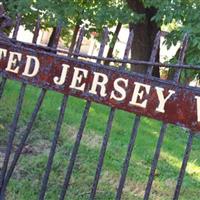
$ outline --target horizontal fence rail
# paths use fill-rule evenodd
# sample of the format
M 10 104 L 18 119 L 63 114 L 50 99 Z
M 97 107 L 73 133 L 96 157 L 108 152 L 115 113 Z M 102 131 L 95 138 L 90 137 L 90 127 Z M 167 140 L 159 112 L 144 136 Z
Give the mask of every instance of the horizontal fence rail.
M 58 199 L 63 200 L 68 197 L 68 190 L 73 187 L 70 183 L 80 149 L 81 142 L 93 102 L 95 102 L 109 106 L 110 109 L 100 149 L 96 168 L 94 173 L 94 177 L 88 195 L 88 199 L 92 200 L 96 198 L 99 182 L 101 178 L 103 167 L 114 120 L 117 109 L 124 110 L 135 114 L 133 121 L 133 125 L 126 153 L 121 168 L 121 173 L 117 184 L 115 200 L 122 199 L 123 191 L 125 186 L 131 159 L 134 155 L 134 147 L 141 124 L 142 117 L 146 116 L 163 122 L 161 126 L 146 185 L 143 199 L 148 200 L 150 197 L 153 183 L 161 151 L 168 126 L 168 124 L 174 124 L 178 126 L 183 126 L 189 130 L 188 138 L 175 190 L 172 199 L 175 200 L 179 199 L 181 189 L 194 138 L 200 129 L 200 114 L 198 110 L 200 107 L 200 88 L 185 86 L 179 84 L 180 76 L 183 69 L 192 70 L 192 69 L 199 70 L 200 66 L 186 65 L 184 61 L 188 45 L 189 37 L 186 33 L 183 39 L 177 64 L 165 64 L 156 62 L 156 58 L 158 54 L 161 37 L 165 35 L 161 32 L 157 33 L 149 61 L 130 60 L 129 57 L 134 37 L 134 32 L 130 31 L 127 41 L 123 59 L 104 58 L 104 53 L 109 41 L 109 33 L 108 28 L 104 28 L 100 46 L 98 56 L 91 56 L 80 53 L 85 33 L 85 27 L 80 28 L 78 37 L 76 39 L 76 46 L 69 51 L 58 48 L 63 26 L 62 22 L 58 23 L 53 38 L 46 47 L 37 44 L 39 33 L 41 29 L 41 23 L 40 18 L 37 19 L 31 43 L 20 42 L 17 39 L 21 22 L 21 18 L 19 14 L 15 21 L 12 38 L 8 38 L 1 29 L 0 35 L 0 74 L 1 78 L 0 87 L 0 100 L 1 102 L 8 79 L 20 82 L 21 86 L 13 118 L 8 130 L 6 148 L 2 166 L 0 170 L 0 200 L 7 200 L 7 189 L 32 130 L 45 99 L 46 93 L 50 90 L 61 93 L 63 96 L 60 104 L 58 116 L 44 173 L 42 174 L 38 198 L 40 200 L 45 199 L 49 184 L 49 180 L 60 136 L 65 114 L 68 108 L 68 102 L 69 96 L 75 96 L 86 100 L 81 120 L 69 158 Z M 19 121 L 22 111 L 27 86 L 31 85 L 37 87 L 41 90 L 30 118 L 20 138 L 19 143 L 15 149 L 13 147 Z M 174 68 L 175 72 L 173 80 L 162 80 L 152 76 L 154 66 L 163 67 Z M 127 69 L 127 64 L 142 65 L 148 66 L 147 73 L 143 75 L 135 73 Z M 103 61 L 118 63 L 120 67 L 107 66 L 103 64 Z M 38 67 L 37 76 L 33 74 Z

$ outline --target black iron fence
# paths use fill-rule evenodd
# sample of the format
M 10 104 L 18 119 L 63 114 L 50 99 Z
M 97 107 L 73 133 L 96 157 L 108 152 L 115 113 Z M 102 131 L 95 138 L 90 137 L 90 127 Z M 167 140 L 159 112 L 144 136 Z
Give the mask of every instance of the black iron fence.
M 108 29 L 105 28 L 98 56 L 90 56 L 79 53 L 84 35 L 84 28 L 81 28 L 74 51 L 70 52 L 57 48 L 62 28 L 61 25 L 58 25 L 53 44 L 49 47 L 40 46 L 36 44 L 40 29 L 40 21 L 38 19 L 34 32 L 32 44 L 29 44 L 16 41 L 17 35 L 19 31 L 20 21 L 20 17 L 18 17 L 15 24 L 12 38 L 8 38 L 1 32 L 0 47 L 9 50 L 23 51 L 38 52 L 42 52 L 43 56 L 53 56 L 55 53 L 55 59 L 59 58 L 58 52 L 65 54 L 65 59 L 72 59 L 72 64 L 73 59 L 84 68 L 81 58 L 86 58 L 92 60 L 96 60 L 96 63 L 92 62 L 86 63 L 98 71 L 101 66 L 104 71 L 114 68 L 101 64 L 105 61 L 119 63 L 121 67 L 113 69 L 112 73 L 125 73 L 124 76 L 138 76 L 146 83 L 150 83 L 155 80 L 159 82 L 158 78 L 151 77 L 153 66 L 160 66 L 160 64 L 155 62 L 160 43 L 161 31 L 157 34 L 151 56 L 150 62 L 129 60 L 129 55 L 132 45 L 134 33 L 130 32 L 125 51 L 123 60 L 104 58 L 103 55 L 108 39 Z M 27 140 L 31 133 L 34 124 L 48 89 L 59 90 L 58 88 L 52 88 L 44 84 L 37 83 L 37 80 L 31 82 L 18 75 L 12 76 L 2 68 L 6 63 L 6 59 L 2 59 L 0 70 L 2 79 L 0 85 L 0 98 L 3 96 L 7 79 L 15 79 L 21 82 L 21 86 L 15 112 L 8 133 L 7 145 L 2 167 L 0 173 L 0 200 L 6 199 L 6 189 L 24 148 Z M 49 177 L 51 172 L 57 145 L 65 113 L 68 100 L 68 95 L 78 96 L 87 100 L 80 125 L 72 151 L 70 155 L 70 159 L 64 179 L 59 199 L 62 200 L 67 196 L 67 191 L 69 187 L 72 174 L 79 150 L 84 130 L 87 123 L 87 118 L 93 101 L 106 104 L 110 106 L 110 111 L 101 147 L 97 166 L 90 192 L 89 199 L 95 199 L 97 189 L 101 174 L 113 122 L 115 115 L 116 109 L 120 108 L 117 104 L 113 104 L 102 98 L 98 99 L 92 97 L 88 95 L 83 96 L 79 93 L 70 93 L 68 90 L 58 91 L 64 93 L 54 134 L 49 155 L 44 174 L 41 181 L 41 187 L 38 196 L 40 200 L 44 199 L 48 184 Z M 30 84 L 39 85 L 42 89 L 31 116 L 24 131 L 19 144 L 15 151 L 13 149 L 13 142 L 16 135 L 16 131 L 23 104 L 26 88 Z M 136 109 L 136 116 L 134 121 L 130 139 L 121 172 L 121 176 L 117 187 L 115 199 L 121 199 L 132 154 L 141 120 L 141 118 L 147 111 L 142 112 Z M 163 121 L 156 147 L 144 195 L 144 200 L 149 199 L 162 146 L 166 131 L 168 127 L 168 122 L 177 123 L 173 120 L 155 116 L 151 116 Z M 199 69 L 199 66 L 190 66 L 183 63 L 188 42 L 188 37 L 186 34 L 182 43 L 178 64 L 170 65 L 162 65 L 163 66 L 175 68 L 176 72 L 173 81 L 161 81 L 160 85 L 167 83 L 168 87 L 170 84 L 175 88 L 178 84 L 182 69 Z M 192 149 L 192 141 L 196 133 L 189 131 L 185 152 L 176 187 L 172 199 L 175 200 L 179 198 L 180 192 L 184 177 L 191 149 Z M 133 74 L 125 69 L 127 64 L 142 64 L 148 66 L 148 71 L 146 76 L 137 75 Z M 196 132 L 199 128 L 199 124 L 195 124 L 193 128 L 190 120 L 185 126 Z M 198 89 L 190 89 L 190 93 L 199 94 Z M 14 151 L 14 155 L 11 159 L 11 153 Z M 186 85 L 183 89 L 189 89 Z M 181 125 L 184 125 L 184 119 Z M 127 110 L 124 107 L 122 109 Z M 195 116 L 197 114 L 193 112 Z M 181 124 L 179 121 L 177 124 Z

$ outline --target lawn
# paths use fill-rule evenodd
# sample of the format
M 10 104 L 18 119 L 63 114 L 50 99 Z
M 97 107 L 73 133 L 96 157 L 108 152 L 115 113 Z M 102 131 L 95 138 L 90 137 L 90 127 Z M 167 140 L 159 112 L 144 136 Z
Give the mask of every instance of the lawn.
M 44 172 L 59 111 L 63 95 L 50 91 L 48 91 L 26 146 L 26 150 L 22 155 L 16 169 L 8 186 L 7 195 L 7 200 L 32 200 L 37 199 L 42 177 Z M 105 130 L 110 108 L 94 103 L 91 108 L 76 162 L 66 199 L 71 200 L 79 200 L 88 199 L 97 164 L 100 147 Z M 109 200 L 114 199 L 122 165 L 127 149 L 134 120 L 134 114 L 117 110 L 115 116 L 106 154 L 96 199 L 101 200 Z M 122 200 L 138 200 L 143 199 L 144 192 L 148 176 L 160 129 L 162 123 L 157 121 L 146 118 L 142 118 L 134 150 L 132 156 Z M 172 199 L 174 189 L 181 164 L 188 135 L 184 129 L 170 125 L 167 130 L 158 165 L 150 199 L 157 200 L 165 200 Z M 68 101 L 65 117 L 58 143 L 57 149 L 49 181 L 46 199 L 51 200 L 57 199 L 62 185 L 68 162 L 85 105 L 85 101 L 76 98 L 70 97 Z M 2 163 L 6 143 L 8 127 L 12 120 L 20 87 L 19 83 L 12 81 L 8 81 L 3 97 L 0 101 L 0 167 Z M 180 200 L 198 200 L 200 195 L 200 137 L 196 135 L 194 142 L 181 193 Z M 41 90 L 28 85 L 19 122 L 13 149 L 16 149 L 19 141 L 29 119 Z

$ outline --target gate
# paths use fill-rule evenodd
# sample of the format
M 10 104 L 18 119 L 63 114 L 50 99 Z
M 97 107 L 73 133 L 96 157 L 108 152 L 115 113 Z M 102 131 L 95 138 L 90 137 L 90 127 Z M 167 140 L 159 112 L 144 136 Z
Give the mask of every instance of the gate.
M 131 157 L 133 152 L 142 115 L 155 119 L 163 121 L 152 162 L 148 180 L 143 199 L 145 200 L 149 199 L 165 134 L 169 123 L 184 127 L 189 130 L 188 138 L 182 163 L 175 190 L 172 199 L 175 200 L 179 198 L 180 192 L 184 177 L 195 134 L 200 128 L 200 117 L 198 112 L 200 97 L 200 89 L 187 86 L 183 86 L 178 83 L 182 69 L 199 69 L 199 66 L 194 66 L 184 65 L 184 58 L 188 43 L 188 35 L 184 36 L 180 52 L 178 64 L 164 64 L 156 63 L 155 60 L 158 50 L 161 37 L 163 33 L 159 32 L 156 37 L 150 60 L 149 62 L 133 60 L 129 60 L 128 57 L 133 39 L 134 33 L 130 32 L 125 51 L 123 60 L 113 59 L 103 57 L 104 50 L 108 40 L 108 29 L 105 28 L 98 56 L 90 56 L 79 53 L 84 35 L 84 28 L 81 28 L 74 51 L 70 52 L 57 48 L 62 28 L 62 23 L 57 26 L 52 45 L 48 47 L 41 46 L 36 44 L 40 28 L 40 20 L 38 19 L 31 44 L 22 42 L 16 40 L 20 24 L 20 18 L 18 15 L 15 25 L 12 38 L 7 38 L 1 29 L 0 48 L 0 71 L 1 75 L 0 92 L 0 98 L 2 97 L 6 83 L 8 79 L 16 80 L 21 82 L 21 86 L 15 112 L 8 133 L 7 145 L 0 174 L 0 200 L 6 199 L 6 189 L 31 132 L 47 91 L 52 90 L 63 94 L 63 99 L 60 106 L 59 114 L 44 174 L 42 178 L 40 191 L 38 195 L 38 199 L 43 200 L 47 190 L 49 178 L 51 172 L 60 133 L 69 96 L 75 96 L 86 100 L 85 108 L 82 117 L 80 125 L 70 157 L 60 194 L 58 198 L 62 200 L 67 196 L 67 192 L 70 185 L 70 181 L 77 157 L 88 115 L 93 102 L 104 104 L 110 107 L 110 111 L 99 155 L 98 162 L 92 185 L 89 194 L 89 199 L 95 199 L 97 189 L 101 174 L 110 134 L 116 110 L 119 109 L 136 114 L 134 121 L 130 139 L 121 172 L 121 176 L 117 187 L 115 199 L 117 200 L 121 199 L 125 183 Z M 15 151 L 13 148 L 13 142 L 15 137 L 19 119 L 23 105 L 26 87 L 32 85 L 41 88 L 41 92 L 35 105 L 34 109 L 21 138 L 20 142 Z M 172 81 L 168 80 L 161 80 L 151 76 L 153 67 L 161 65 L 170 68 L 174 68 L 176 72 Z M 144 65 L 148 66 L 148 70 L 146 75 L 137 74 L 125 68 L 127 64 Z M 118 63 L 120 67 L 104 66 L 103 61 Z M 13 150 L 14 152 L 14 156 L 10 157 Z

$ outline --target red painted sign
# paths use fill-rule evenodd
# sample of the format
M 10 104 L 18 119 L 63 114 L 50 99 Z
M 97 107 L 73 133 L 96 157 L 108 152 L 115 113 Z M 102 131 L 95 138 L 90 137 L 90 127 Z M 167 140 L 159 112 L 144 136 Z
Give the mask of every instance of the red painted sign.
M 200 131 L 200 91 L 198 88 L 184 87 L 171 82 L 145 76 L 111 67 L 107 67 L 102 65 L 70 58 L 65 56 L 55 54 L 32 45 L 27 45 L 18 42 L 17 45 L 9 43 L 0 40 L 0 73 L 1 73 L 11 79 L 22 81 L 36 86 L 53 90 L 68 95 L 74 96 L 99 103 L 111 106 L 123 110 L 166 122 L 179 125 L 190 129 L 193 131 Z

